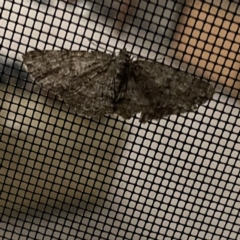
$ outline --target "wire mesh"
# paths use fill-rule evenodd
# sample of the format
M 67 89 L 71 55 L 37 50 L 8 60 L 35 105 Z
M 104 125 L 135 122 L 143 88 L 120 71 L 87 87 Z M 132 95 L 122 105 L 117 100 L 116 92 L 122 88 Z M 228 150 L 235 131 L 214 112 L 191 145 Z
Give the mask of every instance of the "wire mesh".
M 0 88 L 0 168 L 0 239 L 7 239 L 181 239 L 238 239 L 240 230 L 239 206 L 240 174 L 240 150 L 239 53 L 239 26 L 240 10 L 238 1 L 165 1 L 126 1 L 41 1 L 5 0 L 0 3 L 0 34 L 1 44 L 0 67 L 1 71 Z M 216 92 L 212 100 L 199 108 L 197 112 L 173 116 L 143 124 L 138 123 L 139 114 L 125 121 L 118 116 L 103 116 L 100 120 L 90 119 L 80 116 L 50 93 L 45 91 L 31 82 L 22 66 L 22 54 L 33 49 L 51 49 L 92 50 L 116 52 L 124 48 L 134 56 L 154 61 L 162 61 L 166 64 L 206 79 L 215 87 Z

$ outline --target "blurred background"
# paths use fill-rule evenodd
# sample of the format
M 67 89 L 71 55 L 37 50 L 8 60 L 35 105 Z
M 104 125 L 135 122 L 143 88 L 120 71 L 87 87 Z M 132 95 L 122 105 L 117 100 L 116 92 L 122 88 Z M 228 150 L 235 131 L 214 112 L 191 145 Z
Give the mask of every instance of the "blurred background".
M 167 239 L 239 239 L 240 145 L 240 120 L 239 37 L 240 6 L 238 1 L 190 0 L 139 1 L 135 0 L 97 1 L 51 1 L 5 0 L 0 3 L 0 74 L 0 232 L 0 239 Z M 115 115 L 104 116 L 99 120 L 80 117 L 54 96 L 32 83 L 22 66 L 22 54 L 33 49 L 65 49 L 90 51 L 95 50 L 111 53 L 117 52 L 125 47 L 136 58 L 158 61 L 209 81 L 216 90 L 212 100 L 199 107 L 198 111 L 178 116 L 173 115 L 166 118 L 144 124 L 139 123 L 139 114 L 126 121 Z

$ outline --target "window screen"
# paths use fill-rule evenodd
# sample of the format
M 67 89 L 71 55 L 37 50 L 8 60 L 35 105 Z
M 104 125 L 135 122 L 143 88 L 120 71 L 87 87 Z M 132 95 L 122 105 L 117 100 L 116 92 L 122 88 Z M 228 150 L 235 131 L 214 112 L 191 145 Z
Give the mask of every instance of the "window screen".
M 71 240 L 76 239 L 143 240 L 160 239 L 169 240 L 176 239 L 239 240 L 240 224 L 239 212 L 240 206 L 240 153 L 240 124 L 239 31 L 240 9 L 238 1 L 193 1 L 153 0 L 149 1 L 125 0 L 106 1 L 6 0 L 0 3 L 0 150 L 0 239 L 62 239 Z M 103 116 L 99 119 L 80 116 L 50 92 L 32 82 L 22 63 L 22 54 L 34 49 L 43 50 L 60 50 L 99 51 L 117 55 L 121 49 L 126 49 L 133 58 L 159 62 L 207 81 L 213 86 L 216 92 L 211 100 L 202 105 L 194 112 L 170 116 L 143 124 L 139 123 L 140 114 L 133 115 L 131 119 L 125 120 L 115 114 Z

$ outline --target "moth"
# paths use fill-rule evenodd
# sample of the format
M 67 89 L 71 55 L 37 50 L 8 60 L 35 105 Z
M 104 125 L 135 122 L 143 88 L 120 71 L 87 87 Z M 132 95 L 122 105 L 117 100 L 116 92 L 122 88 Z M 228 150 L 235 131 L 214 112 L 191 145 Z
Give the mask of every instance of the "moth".
M 125 119 L 129 119 L 134 115 L 141 112 L 139 122 L 145 122 L 160 119 L 169 115 L 173 114 L 177 115 L 191 111 L 194 111 L 201 105 L 212 98 L 214 91 L 213 87 L 207 82 L 163 64 L 162 63 L 140 60 L 133 61 L 126 50 L 121 50 L 118 55 L 114 54 L 112 55 L 105 53 L 96 51 L 90 52 L 85 51 L 55 50 L 37 50 L 28 52 L 23 55 L 23 63 L 32 80 L 39 84 L 45 89 L 56 95 L 62 100 L 78 114 L 88 117 L 99 117 L 103 115 L 116 113 Z

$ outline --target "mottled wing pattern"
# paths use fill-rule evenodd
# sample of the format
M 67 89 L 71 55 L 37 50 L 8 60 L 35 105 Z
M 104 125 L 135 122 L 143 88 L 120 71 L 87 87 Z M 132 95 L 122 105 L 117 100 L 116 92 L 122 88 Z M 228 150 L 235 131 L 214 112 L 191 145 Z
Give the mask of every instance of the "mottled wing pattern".
M 99 52 L 71 51 L 64 50 L 58 51 L 49 51 L 32 51 L 23 55 L 23 61 L 32 79 L 46 89 L 57 95 L 60 99 L 64 101 L 78 113 L 90 117 L 113 113 L 114 105 L 117 97 L 118 98 L 119 92 L 123 86 L 121 76 L 125 74 L 126 69 L 124 64 L 130 59 L 128 55 L 125 51 L 121 52 L 118 56 L 112 56 L 108 54 Z
M 93 52 L 71 51 L 63 50 L 61 51 L 34 51 L 26 53 L 23 57 L 23 61 L 32 79 L 46 89 L 57 95 L 79 114 L 84 115 L 89 117 L 100 116 L 107 114 L 116 113 L 126 119 L 130 118 L 135 114 L 141 112 L 140 122 L 146 122 L 155 119 L 159 119 L 172 114 L 179 114 L 195 110 L 202 104 L 213 97 L 214 90 L 210 84 L 183 72 L 157 62 L 141 61 L 132 61 L 126 50 L 122 50 L 117 56 L 99 52 Z
M 143 95 L 139 99 L 142 110 L 140 121 L 145 122 L 155 119 L 159 119 L 172 114 L 176 114 L 176 115 L 190 111 L 196 110 L 201 105 L 212 98 L 214 90 L 209 83 L 201 80 L 190 75 L 160 63 L 154 62 L 156 63 L 145 61 L 136 61 L 132 63 L 132 75 L 134 78 L 137 86 L 139 86 L 139 95 Z

